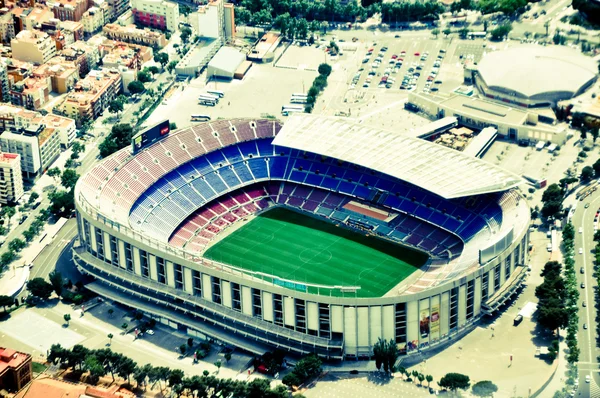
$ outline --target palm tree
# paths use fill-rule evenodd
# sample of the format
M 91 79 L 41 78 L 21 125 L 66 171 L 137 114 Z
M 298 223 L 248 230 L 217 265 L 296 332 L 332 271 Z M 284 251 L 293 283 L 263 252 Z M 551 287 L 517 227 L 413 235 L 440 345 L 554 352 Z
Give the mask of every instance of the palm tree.
M 546 37 L 548 37 L 549 33 L 550 20 L 547 20 L 544 24 L 544 26 L 546 30 Z
M 402 377 L 404 381 L 404 376 L 406 373 L 406 369 L 404 367 L 400 366 L 398 367 L 398 371 L 402 376 Z
M 425 376 L 421 373 L 419 373 L 417 377 L 421 386 L 422 386 L 423 381 L 425 380 Z
M 71 315 L 69 314 L 64 314 L 64 316 L 63 317 L 66 323 L 67 327 L 69 326 L 69 322 L 71 319 Z
M 419 374 L 420 373 L 416 370 L 413 370 L 412 373 L 413 379 L 416 381 Z
M 114 311 L 111 307 L 107 312 L 108 312 L 110 318 L 112 318 Z
M 112 333 L 110 333 L 106 336 L 109 338 L 109 345 L 113 344 L 112 343 L 112 338 L 114 337 Z

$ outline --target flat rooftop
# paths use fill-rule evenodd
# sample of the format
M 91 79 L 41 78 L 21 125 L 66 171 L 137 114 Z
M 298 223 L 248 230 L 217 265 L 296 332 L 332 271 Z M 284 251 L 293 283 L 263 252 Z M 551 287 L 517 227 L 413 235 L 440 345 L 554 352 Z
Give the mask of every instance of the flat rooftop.
M 468 97 L 461 95 L 455 95 L 446 100 L 440 102 L 440 105 L 446 106 L 457 110 L 466 115 L 471 115 L 477 119 L 485 119 L 489 121 L 495 121 L 502 123 L 520 125 L 524 124 L 527 118 L 527 112 L 517 108 L 507 106 L 482 99 L 473 97 Z

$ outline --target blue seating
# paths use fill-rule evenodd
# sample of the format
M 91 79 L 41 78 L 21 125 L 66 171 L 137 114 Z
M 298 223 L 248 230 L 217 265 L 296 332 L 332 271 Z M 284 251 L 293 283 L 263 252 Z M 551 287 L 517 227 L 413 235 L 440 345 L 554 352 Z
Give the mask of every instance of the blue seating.
M 269 164 L 270 174 L 272 179 L 282 179 L 285 174 L 288 161 L 288 158 L 284 156 L 275 156 L 269 159 Z
M 369 197 L 371 191 L 370 190 L 368 187 L 365 187 L 360 185 L 356 185 L 355 189 L 353 193 L 356 197 L 367 200 Z
M 250 171 L 247 164 L 245 163 L 238 163 L 234 165 L 234 169 L 237 175 L 242 182 L 242 183 L 246 184 L 250 182 L 254 181 L 254 177 Z
M 258 157 L 258 150 L 255 141 L 246 141 L 248 142 L 243 142 L 238 144 L 237 146 L 244 158 L 249 158 L 251 154 L 252 157 Z
M 268 173 L 267 162 L 262 158 L 248 159 L 248 165 L 253 174 L 255 179 L 265 179 L 269 177 Z
M 343 193 L 351 196 L 356 186 L 354 183 L 350 183 L 345 181 L 341 181 L 339 184 L 338 189 L 340 193 Z
M 228 162 L 227 161 L 223 154 L 220 150 L 216 150 L 205 155 L 204 158 L 211 164 L 214 169 L 217 169 L 219 166 L 219 164 L 223 165 Z
M 239 149 L 237 145 L 232 146 L 226 147 L 221 150 L 229 163 L 235 163 L 243 160 L 242 154 Z
M 223 167 L 219 169 L 218 170 L 219 175 L 221 176 L 223 180 L 229 188 L 237 187 L 241 184 L 240 180 L 233 171 L 232 166 L 227 166 L 229 167 Z M 213 188 L 215 188 L 216 190 L 216 188 L 213 184 Z
M 293 170 L 288 178 L 289 180 L 300 183 L 304 183 L 304 180 L 306 176 L 306 173 L 295 170 Z
M 209 199 L 215 196 L 215 192 L 213 190 L 206 181 L 200 178 L 199 178 L 195 180 L 190 184 L 204 197 L 205 202 L 211 200 Z
M 323 176 L 314 174 L 308 174 L 306 177 L 305 182 L 306 184 L 316 186 L 322 186 L 323 180 Z
M 217 193 L 225 192 L 228 188 L 217 174 L 213 172 L 205 175 L 205 181 L 210 185 L 213 190 Z

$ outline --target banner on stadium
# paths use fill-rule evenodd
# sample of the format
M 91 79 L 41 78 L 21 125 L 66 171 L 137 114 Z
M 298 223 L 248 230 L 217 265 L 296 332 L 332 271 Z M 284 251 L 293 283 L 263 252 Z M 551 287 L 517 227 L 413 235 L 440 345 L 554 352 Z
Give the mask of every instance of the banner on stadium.
M 273 278 L 273 282 L 274 284 L 282 287 L 299 291 L 304 292 L 308 291 L 307 290 L 307 286 L 306 285 L 282 280 L 275 278 Z
M 429 336 L 430 328 L 430 322 L 429 309 L 425 309 L 420 312 L 420 320 L 419 322 L 420 334 L 422 338 L 425 338 Z
M 433 339 L 437 340 L 439 337 L 440 327 L 440 323 L 439 304 L 433 304 L 431 308 L 430 327 L 430 332 Z

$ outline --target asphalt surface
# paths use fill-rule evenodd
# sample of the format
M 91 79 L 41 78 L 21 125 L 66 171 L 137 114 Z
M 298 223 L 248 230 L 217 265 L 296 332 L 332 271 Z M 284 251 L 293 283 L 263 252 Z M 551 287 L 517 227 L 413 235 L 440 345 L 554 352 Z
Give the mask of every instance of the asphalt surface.
M 576 234 L 575 239 L 575 247 L 577 283 L 580 290 L 579 317 L 580 328 L 578 334 L 578 341 L 580 350 L 579 375 L 579 393 L 584 397 L 600 396 L 600 391 L 597 387 L 600 383 L 599 365 L 597 359 L 600 354 L 597 342 L 597 324 L 596 319 L 597 313 L 595 292 L 598 287 L 596 282 L 594 268 L 594 252 L 595 244 L 593 240 L 594 230 L 594 219 L 596 212 L 600 207 L 600 196 L 597 192 L 589 199 L 579 202 L 572 219 Z M 593 378 L 592 383 L 585 383 L 586 376 Z M 585 203 L 589 203 L 589 207 L 585 208 Z M 583 254 L 578 254 L 581 247 Z M 585 323 L 588 329 L 582 328 Z M 581 289 L 581 282 L 585 287 Z M 579 271 L 582 267 L 584 272 Z M 586 306 L 582 307 L 585 301 Z

